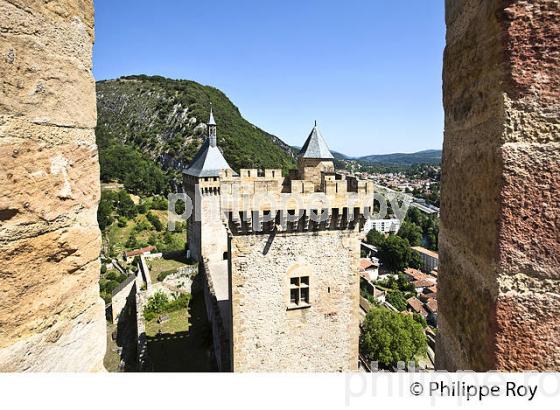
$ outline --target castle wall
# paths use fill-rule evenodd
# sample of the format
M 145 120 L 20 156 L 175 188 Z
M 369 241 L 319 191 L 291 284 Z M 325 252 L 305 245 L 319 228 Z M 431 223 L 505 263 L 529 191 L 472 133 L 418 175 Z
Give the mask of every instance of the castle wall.
M 220 202 L 220 196 L 216 194 L 206 194 L 201 196 L 201 238 L 200 243 L 202 256 L 211 263 L 224 260 L 224 255 L 228 250 L 228 245 L 227 232 L 222 217 Z
M 96 214 L 100 191 L 98 158 L 94 132 L 96 121 L 95 83 L 92 75 L 93 5 L 91 0 L 62 0 L 54 2 L 11 0 L 0 0 L 0 179 L 3 185 L 0 206 L 0 371 L 102 371 L 106 342 L 104 304 L 99 295 L 98 281 L 100 268 L 98 260 L 101 244 Z
M 359 334 L 359 275 L 358 271 L 359 245 L 356 230 L 322 231 L 231 236 L 231 275 L 233 332 L 233 370 L 238 372 L 261 371 L 308 371 L 319 372 L 352 371 L 357 369 Z M 290 275 L 309 275 L 310 285 L 310 307 L 288 310 L 289 300 Z
M 452 371 L 462 369 L 482 371 L 496 369 L 508 371 L 529 370 L 558 370 L 560 366 L 560 275 L 560 242 L 558 237 L 560 148 L 559 107 L 560 72 L 558 68 L 558 39 L 560 35 L 560 14 L 557 1 L 446 0 L 447 43 L 444 58 L 444 74 L 445 136 L 443 154 L 439 248 L 440 262 L 438 288 L 439 315 L 436 367 Z
M 215 262 L 224 260 L 224 253 L 228 252 L 227 232 L 223 220 L 223 215 L 221 211 L 220 184 L 218 177 L 215 182 L 213 177 L 199 179 L 187 176 L 185 176 L 184 184 L 186 189 L 186 192 L 193 204 L 193 214 L 188 223 L 187 237 L 188 245 L 192 258 L 200 262 L 204 258 L 211 262 Z
M 199 208 L 195 206 L 198 196 L 195 192 L 195 187 L 188 177 L 185 177 L 184 183 L 185 191 L 193 205 L 193 212 L 190 218 L 187 222 L 187 245 L 190 252 L 190 257 L 197 261 L 202 261 L 201 248 L 201 231 L 200 214 L 201 212 Z

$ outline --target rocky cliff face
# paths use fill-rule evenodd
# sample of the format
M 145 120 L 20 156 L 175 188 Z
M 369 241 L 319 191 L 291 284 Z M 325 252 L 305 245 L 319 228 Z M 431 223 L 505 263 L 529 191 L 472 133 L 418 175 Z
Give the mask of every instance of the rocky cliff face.
M 200 147 L 206 135 L 206 123 L 211 102 L 218 127 L 218 144 L 228 162 L 234 169 L 245 168 L 281 168 L 286 169 L 295 167 L 293 150 L 279 138 L 260 129 L 243 118 L 239 110 L 222 91 L 210 86 L 205 86 L 190 80 L 174 80 L 157 76 L 136 75 L 113 80 L 101 81 L 97 82 L 97 100 L 98 118 L 97 139 L 102 159 L 109 148 L 115 144 L 123 144 L 137 148 L 149 158 L 156 161 L 165 168 L 176 168 L 181 169 L 190 162 Z
M 0 210 L 0 371 L 95 371 L 104 369 L 102 363 L 105 350 L 105 331 L 104 308 L 98 289 L 100 235 L 96 220 L 96 210 L 99 197 L 99 173 L 94 131 L 96 120 L 95 85 L 91 74 L 93 33 L 93 5 L 91 0 L 0 0 L 0 147 L 0 178 L 2 185 Z

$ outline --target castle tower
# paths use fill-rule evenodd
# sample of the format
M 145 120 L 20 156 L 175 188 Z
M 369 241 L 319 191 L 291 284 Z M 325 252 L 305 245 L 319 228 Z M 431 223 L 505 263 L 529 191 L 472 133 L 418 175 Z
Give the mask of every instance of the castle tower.
M 334 158 L 327 145 L 317 126 L 317 121 L 314 126 L 306 141 L 298 155 L 298 170 L 300 179 L 313 182 L 314 186 L 314 191 L 320 191 L 322 180 L 322 173 L 334 173 Z
M 209 261 L 219 261 L 227 257 L 227 233 L 221 220 L 220 205 L 220 170 L 232 170 L 217 146 L 217 128 L 211 107 L 209 120 L 207 124 L 208 135 L 201 147 L 189 166 L 183 172 L 183 181 L 186 192 L 193 204 L 193 214 L 188 224 L 187 237 L 189 251 L 192 258 L 199 261 L 206 257 Z
M 225 170 L 220 178 L 222 211 L 228 224 L 229 244 L 229 260 L 228 273 L 231 311 L 229 332 L 231 369 L 236 372 L 274 371 L 315 372 L 355 371 L 358 363 L 359 325 L 359 278 L 360 236 L 365 218 L 373 203 L 373 183 L 334 173 L 333 158 L 318 130 L 315 126 L 300 153 L 300 179 L 284 180 L 280 170 L 265 170 L 263 174 L 253 170 L 240 170 L 238 177 Z M 240 197 L 249 200 L 238 201 Z

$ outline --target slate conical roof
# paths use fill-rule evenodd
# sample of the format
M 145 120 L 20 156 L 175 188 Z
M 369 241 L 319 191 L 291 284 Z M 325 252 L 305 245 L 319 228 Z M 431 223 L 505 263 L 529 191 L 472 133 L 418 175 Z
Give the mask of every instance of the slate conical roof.
M 324 159 L 334 159 L 327 145 L 318 128 L 316 123 L 312 130 L 305 143 L 298 155 L 303 158 Z
M 216 143 L 216 134 L 208 136 L 195 156 L 188 167 L 183 171 L 185 174 L 197 177 L 218 177 L 221 170 L 227 169 L 231 169 L 231 168 L 223 156 Z M 214 117 L 211 109 L 210 118 L 208 123 L 209 127 L 215 125 Z
M 225 159 L 217 146 L 211 146 L 209 139 L 206 139 L 198 152 L 193 159 L 191 163 L 184 172 L 185 174 L 197 177 L 215 177 L 219 176 L 220 171 L 224 169 L 231 169 L 231 168 Z

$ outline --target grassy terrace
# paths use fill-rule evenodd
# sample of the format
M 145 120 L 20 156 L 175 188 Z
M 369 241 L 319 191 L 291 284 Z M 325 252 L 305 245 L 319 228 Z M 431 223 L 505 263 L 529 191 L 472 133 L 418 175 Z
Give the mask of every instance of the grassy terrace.
M 187 332 L 190 326 L 189 319 L 189 313 L 187 308 L 182 309 L 160 315 L 165 316 L 169 319 L 159 323 L 157 318 L 146 322 L 145 327 L 147 337 L 156 337 L 158 333 L 165 334 L 174 334 L 182 332 Z
M 158 276 L 162 273 L 173 272 L 180 268 L 188 265 L 183 252 L 179 252 L 175 254 L 167 256 L 163 258 L 157 259 L 153 259 L 148 261 L 148 265 L 150 270 L 150 276 L 153 283 L 159 281 Z

